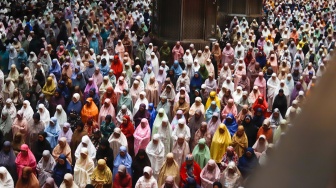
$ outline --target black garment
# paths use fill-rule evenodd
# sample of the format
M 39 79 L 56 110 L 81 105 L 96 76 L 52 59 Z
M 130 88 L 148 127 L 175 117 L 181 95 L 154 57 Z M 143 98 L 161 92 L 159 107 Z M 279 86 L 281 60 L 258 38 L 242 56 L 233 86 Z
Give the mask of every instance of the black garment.
M 285 116 L 287 109 L 287 97 L 286 99 L 285 95 L 280 96 L 279 93 L 275 98 L 273 104 L 272 110 L 273 112 L 275 108 L 278 108 L 283 118 L 285 118 Z
M 35 54 L 39 54 L 42 47 L 43 49 L 44 47 L 44 45 L 41 39 L 42 38 L 39 38 L 35 36 L 30 42 L 29 45 L 28 49 L 28 53 L 32 52 L 32 50 Z M 42 85 L 41 87 L 43 87 Z
M 259 128 L 262 126 L 263 122 L 265 119 L 265 117 L 264 116 L 261 108 L 258 108 L 254 115 L 253 120 L 252 118 L 252 123 Z M 257 112 L 258 112 L 262 114 L 261 115 L 257 115 Z
M 107 166 L 111 169 L 113 169 L 113 166 L 114 156 L 112 148 L 110 148 L 110 145 L 107 139 L 102 139 L 100 143 L 100 145 L 97 151 L 96 156 L 97 162 L 100 158 L 101 159 L 107 158 L 106 162 Z M 103 150 L 101 146 L 105 146 L 106 148 L 104 149 Z
M 45 132 L 41 132 L 37 135 L 39 136 L 43 136 L 44 138 L 44 140 L 42 141 L 38 140 L 35 142 L 35 146 L 33 152 L 33 153 L 35 157 L 37 162 L 41 159 L 43 155 L 42 155 L 44 150 L 49 150 L 51 154 L 52 153 L 52 149 L 48 140 L 46 140 L 47 134 Z
M 252 123 L 252 117 L 250 115 L 246 115 L 244 121 L 242 122 L 243 128 L 244 126 L 245 133 L 248 139 L 248 147 L 252 147 L 256 141 L 257 139 L 257 137 L 258 127 L 256 126 Z M 247 117 L 248 118 L 250 118 L 251 120 L 248 124 L 246 121 Z
M 149 159 L 147 154 L 144 149 L 140 149 L 134 159 L 132 163 L 132 167 L 133 171 L 132 180 L 133 188 L 134 188 L 137 181 L 142 175 L 143 177 L 143 171 L 144 167 L 149 166 L 151 166 L 151 163 Z M 144 156 L 142 160 L 140 157 L 140 156 Z

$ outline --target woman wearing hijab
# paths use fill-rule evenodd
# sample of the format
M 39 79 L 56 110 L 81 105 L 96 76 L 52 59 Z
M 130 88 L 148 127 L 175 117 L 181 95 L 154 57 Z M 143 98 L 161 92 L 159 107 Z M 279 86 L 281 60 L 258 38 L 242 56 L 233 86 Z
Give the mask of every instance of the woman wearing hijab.
M 196 88 L 197 89 L 201 89 L 201 85 L 203 84 L 203 80 L 202 77 L 201 77 L 199 72 L 195 72 L 190 82 L 190 86 L 192 86 Z
M 0 187 L 9 188 L 14 188 L 14 183 L 13 179 L 11 175 L 7 169 L 5 167 L 1 166 L 0 169 L 0 177 L 1 175 L 0 182 Z
M 93 172 L 94 168 L 94 163 L 89 154 L 88 148 L 81 148 L 80 151 L 80 155 L 76 161 L 74 168 L 74 182 L 81 188 L 85 188 L 85 186 L 91 182 L 90 177 Z
M 140 126 L 137 127 L 133 135 L 134 137 L 134 149 L 135 155 L 136 155 L 139 149 L 145 149 L 148 144 L 150 141 L 151 134 L 151 130 L 147 119 L 143 118 L 141 121 Z
M 173 144 L 172 153 L 174 154 L 174 158 L 177 163 L 180 168 L 183 162 L 184 162 L 185 158 L 190 152 L 189 144 L 188 143 L 185 139 L 185 138 L 184 134 L 180 134 L 179 133 L 178 138 L 174 145 Z
M 46 97 L 47 100 L 51 100 L 49 99 L 53 96 L 56 89 L 56 86 L 51 77 L 48 77 L 46 82 L 43 88 L 42 87 L 42 92 Z
M 118 78 L 120 77 L 123 70 L 123 65 L 118 55 L 115 55 L 114 58 L 113 62 L 111 64 L 111 68 L 114 72 L 114 74 L 116 77 L 116 79 L 120 79 Z
M 209 160 L 205 167 L 202 169 L 200 177 L 201 179 L 201 184 L 202 188 L 211 188 L 213 187 L 213 183 L 220 180 L 220 170 L 217 165 L 215 160 L 211 160 L 213 159 Z
M 61 183 L 59 188 L 79 188 L 79 186 L 74 182 L 74 178 L 72 174 L 68 173 L 66 173 L 63 178 L 64 179 Z
M 48 125 L 50 120 L 50 114 L 48 110 L 47 109 L 44 104 L 39 104 L 38 107 L 38 112 L 37 112 L 40 116 L 40 120 L 44 122 L 44 125 Z
M 87 94 L 85 96 L 85 100 L 89 98 L 92 98 L 94 103 L 95 103 L 97 107 L 100 107 L 100 99 L 98 93 L 95 91 L 98 91 L 94 88 L 91 88 Z
M 16 156 L 17 156 L 20 151 L 21 151 L 21 147 L 25 142 L 24 135 L 19 132 L 15 134 L 13 139 L 12 146 L 14 152 Z
M 194 137 L 196 132 L 200 127 L 202 123 L 203 122 L 205 121 L 204 116 L 201 110 L 196 110 L 195 114 L 193 115 L 189 121 L 188 126 L 190 128 L 190 132 L 191 136 L 190 140 L 189 144 L 190 143 L 191 149 L 192 151 L 193 147 L 191 145 L 194 140 Z
M 81 155 L 81 149 L 83 148 L 87 148 L 88 152 L 88 156 L 94 161 L 96 156 L 96 149 L 89 137 L 86 135 L 82 137 L 81 142 L 78 146 L 76 150 L 75 151 L 75 155 L 76 161 Z
M 203 82 L 208 79 L 209 75 L 209 73 L 205 65 L 203 63 L 199 65 L 201 66 L 200 67 L 198 71 L 199 74 L 202 79 Z
M 5 103 L 4 107 L 3 107 L 2 111 L 8 111 L 9 115 L 12 119 L 14 122 L 15 117 L 16 119 L 17 111 L 13 102 L 12 99 L 8 98 Z
M 206 144 L 206 140 L 204 138 L 200 138 L 202 139 L 199 139 L 198 144 L 197 144 L 192 152 L 194 159 L 199 165 L 202 170 L 206 164 L 207 164 L 210 159 L 210 150 L 208 146 Z
M 246 115 L 242 123 L 242 124 L 244 128 L 245 133 L 247 137 L 248 147 L 252 147 L 255 142 L 257 138 L 256 137 L 258 131 L 258 127 L 255 126 L 252 122 L 252 117 L 250 115 Z
M 126 168 L 124 165 L 120 165 L 118 168 L 118 173 L 117 173 L 113 182 L 113 188 L 121 188 L 125 187 L 130 188 L 132 187 L 132 177 L 127 173 Z M 143 169 L 143 168 L 142 168 L 141 173 L 142 175 Z M 140 174 L 139 179 L 141 176 Z M 133 176 L 134 178 L 134 173 Z M 135 185 L 134 183 L 134 185 L 133 188 Z
M 22 175 L 22 171 L 24 168 L 25 167 L 31 167 L 33 171 L 34 175 L 36 172 L 36 160 L 33 154 L 29 148 L 28 145 L 24 144 L 21 146 L 21 150 L 17 157 L 15 161 L 16 166 L 19 179 Z
M 4 140 L 12 140 L 13 136 L 12 132 L 13 132 L 12 130 L 13 122 L 10 116 L 9 115 L 7 110 L 1 112 L 0 126 L 0 130 L 3 135 Z
M 100 110 L 98 118 L 98 124 L 100 125 L 105 119 L 107 115 L 110 115 L 112 118 L 112 122 L 113 122 L 117 121 L 115 119 L 115 114 L 116 116 L 115 110 L 112 104 L 111 103 L 110 99 L 106 98 L 108 99 L 105 99 L 104 103 Z
M 208 125 L 207 127 L 208 131 L 211 135 L 211 137 L 213 136 L 217 129 L 219 125 L 220 123 L 221 125 L 219 114 L 219 112 L 214 112 L 211 117 L 209 114 L 209 111 L 207 111 L 208 113 L 206 117 L 210 117 L 211 119 L 208 120 Z M 211 106 L 213 107 L 216 105 L 214 104 Z
M 72 168 L 70 164 L 67 160 L 66 156 L 63 154 L 62 154 L 57 158 L 57 162 L 53 170 L 53 177 L 57 186 L 60 186 L 64 178 L 65 174 L 70 173 L 72 173 Z
M 10 174 L 14 181 L 18 180 L 17 179 L 17 174 L 15 162 L 16 156 L 13 150 L 10 142 L 9 141 L 5 141 L 3 145 L 2 149 L 0 152 L 0 166 L 6 168 Z M 0 181 L 0 186 L 1 184 L 1 179 Z
M 124 146 L 127 147 L 128 143 L 126 136 L 123 133 L 120 128 L 116 127 L 115 129 L 114 127 L 114 132 L 112 133 L 108 139 L 109 144 L 110 142 L 110 148 L 111 146 L 112 150 L 117 151 L 119 150 L 120 146 Z M 114 152 L 114 156 L 113 157 L 115 158 L 117 154 L 118 153 Z
M 99 145 L 96 155 L 96 160 L 104 159 L 106 161 L 106 165 L 111 169 L 113 169 L 114 152 L 113 151 L 110 147 L 110 144 L 107 139 L 102 139 Z
M 186 157 L 185 162 L 183 162 L 180 168 L 180 176 L 181 180 L 179 185 L 181 186 L 179 187 L 184 187 L 185 184 L 187 184 L 189 178 L 191 178 L 195 179 L 198 184 L 201 184 L 200 176 L 201 170 L 202 170 L 198 164 L 194 159 L 193 155 L 192 154 L 188 154 Z
M 135 185 L 137 180 L 142 176 L 144 167 L 149 166 L 151 166 L 151 163 L 149 157 L 147 155 L 145 150 L 144 149 L 140 149 L 134 159 L 132 163 L 133 174 L 132 176 L 133 188 Z
M 23 114 L 23 116 L 27 121 L 29 123 L 33 120 L 32 116 L 33 118 L 34 111 L 30 104 L 31 104 L 29 100 L 25 100 L 24 102 L 23 100 L 23 105 L 21 109 L 21 110 Z
M 58 105 L 63 106 L 65 106 L 66 102 L 65 101 L 65 94 L 63 94 L 61 90 L 58 88 L 57 88 L 50 100 L 49 107 L 50 112 L 51 116 L 53 113 L 54 115 L 57 110 L 58 106 Z
M 158 184 L 160 188 L 164 183 L 166 179 L 168 176 L 172 176 L 174 178 L 175 182 L 179 182 L 180 180 L 180 173 L 179 173 L 180 168 L 176 161 L 175 162 L 173 153 L 169 153 L 166 155 L 166 159 L 161 168 L 160 171 L 158 178 Z
M 128 146 L 128 150 L 131 156 L 134 156 L 134 136 L 133 136 L 135 129 L 134 131 L 134 126 L 131 121 L 129 116 L 124 116 L 123 118 L 123 122 L 120 126 L 121 131 L 125 136 L 127 139 Z
M 154 106 L 157 106 L 159 102 L 159 97 L 160 89 L 159 84 L 156 80 L 156 78 L 154 75 L 150 77 L 149 81 L 146 86 L 145 89 L 146 95 L 148 99 L 149 102 L 154 104 Z
M 230 161 L 226 169 L 221 173 L 221 177 L 220 181 L 222 182 L 221 184 L 225 185 L 226 188 L 235 188 L 240 186 L 242 182 L 242 176 L 235 163 Z M 215 186 L 215 183 L 214 184 Z
M 82 113 L 81 112 L 82 106 L 82 102 L 80 100 L 80 94 L 76 93 L 72 95 L 74 96 L 73 97 L 69 104 L 67 108 L 67 114 L 70 115 L 70 111 L 73 110 L 78 114 Z
M 243 178 L 247 178 L 257 166 L 259 166 L 258 160 L 253 149 L 254 148 L 248 147 L 250 148 L 247 148 L 243 156 L 239 158 L 238 167 L 238 168 L 241 173 L 243 177 Z
M 264 151 L 265 152 L 267 150 L 268 146 L 269 145 L 265 135 L 260 135 L 258 139 L 254 144 L 252 148 L 254 149 L 255 154 L 257 158 L 261 158 L 260 157 Z
M 264 116 L 266 116 L 268 108 L 268 105 L 265 99 L 261 94 L 255 101 L 252 106 L 252 109 L 255 111 L 260 108 L 261 109 Z
M 150 114 L 146 109 L 146 104 L 141 103 L 139 106 L 139 109 L 135 114 L 133 118 L 135 124 L 134 124 L 136 128 L 138 126 L 143 118 L 148 119 L 146 120 L 150 121 Z
M 218 106 L 217 106 L 215 101 L 212 101 L 210 106 L 209 107 L 206 111 L 205 114 L 206 122 L 208 122 L 209 124 L 209 122 L 212 118 L 215 113 L 220 114 L 220 110 Z
M 52 177 L 48 177 L 42 187 L 43 188 L 57 188 L 57 186 L 53 178 Z
M 56 160 L 62 155 L 64 155 L 70 164 L 72 163 L 71 152 L 71 150 L 67 142 L 65 137 L 61 137 L 58 142 L 58 143 L 54 149 L 53 148 L 52 154 L 55 160 Z
M 98 159 L 98 164 L 96 168 L 94 169 L 92 174 L 90 178 L 91 178 L 92 185 L 98 187 L 109 188 L 113 185 L 112 178 L 112 173 L 110 169 L 107 165 L 105 160 L 104 159 L 100 159 L 99 161 Z
M 147 109 L 148 105 L 148 101 L 146 97 L 146 93 L 147 92 L 143 91 L 141 92 L 140 92 L 139 96 L 133 108 L 133 114 L 136 114 L 137 113 L 139 109 L 141 104 L 145 104 L 146 107 L 144 108 Z
M 237 123 L 235 118 L 233 114 L 229 113 L 226 117 L 224 121 L 225 126 L 226 126 L 229 131 L 231 136 L 233 136 L 236 131 L 237 131 L 238 127 L 238 123 Z
M 262 126 L 264 119 L 265 121 L 265 115 L 264 117 L 263 110 L 260 108 L 258 108 L 254 113 L 253 119 L 252 120 L 252 124 L 253 124 L 258 127 L 258 128 Z
M 27 188 L 25 187 L 34 188 L 39 188 L 39 182 L 34 173 L 34 169 L 28 166 L 25 167 L 24 166 L 21 172 L 22 174 L 19 179 L 16 185 L 16 188 Z
M 52 149 L 48 140 L 46 139 L 47 135 L 48 134 L 43 131 L 42 131 L 38 133 L 38 138 L 36 142 L 35 141 L 33 149 L 32 151 L 34 155 L 36 160 L 38 161 L 42 158 L 43 154 L 44 151 L 47 150 L 51 152 L 52 150 Z
M 46 138 L 49 142 L 51 147 L 53 148 L 57 145 L 58 137 L 60 133 L 61 130 L 57 120 L 57 118 L 53 117 L 52 117 L 49 124 L 45 129 L 44 131 L 47 133 L 47 137 Z
M 154 109 L 154 105 L 153 103 L 149 103 L 148 106 L 148 110 L 146 111 L 148 111 L 150 115 L 150 119 L 149 123 L 151 131 L 153 129 L 153 125 L 155 120 L 155 118 L 157 114 L 157 112 L 155 108 Z
M 123 92 L 118 101 L 118 110 L 120 110 L 122 106 L 122 105 L 126 105 L 126 106 L 129 110 L 133 111 L 133 102 L 128 89 L 124 89 Z
M 95 65 L 94 60 L 90 59 L 88 62 L 88 65 L 83 73 L 84 77 L 87 82 L 90 81 L 90 78 L 92 82 L 93 80 L 92 75 L 94 74 L 95 70 Z M 96 88 L 97 90 L 98 92 L 98 88 Z
M 107 86 L 106 91 L 103 95 L 102 98 L 101 102 L 102 100 L 102 104 L 104 100 L 105 102 L 105 99 L 108 99 L 106 98 L 110 99 L 110 100 L 116 110 L 117 106 L 118 101 L 117 100 L 117 96 L 115 92 L 114 91 L 113 87 L 111 86 L 112 87 L 108 87 Z
M 62 106 L 63 105 L 57 105 L 56 107 L 56 111 L 53 117 L 57 119 L 58 125 L 59 123 L 60 127 L 61 129 L 64 125 L 65 122 L 66 124 L 67 119 L 67 115 L 65 111 Z
M 132 163 L 132 157 L 128 154 L 127 149 L 125 146 L 121 146 L 119 149 L 119 152 L 115 159 L 113 163 L 113 180 L 116 174 L 117 174 L 119 165 L 121 165 L 121 164 L 125 166 L 127 170 L 127 173 L 131 175 L 132 177 L 132 167 L 131 169 Z
M 163 144 L 160 139 L 160 135 L 156 134 L 152 136 L 154 137 L 153 138 L 147 146 L 146 148 L 146 152 L 150 160 L 154 173 L 154 177 L 157 178 L 159 174 L 160 170 L 161 167 L 164 161 L 164 156 L 165 152 L 164 150 L 165 148 Z
M 96 89 L 94 90 L 98 95 L 98 87 L 95 82 L 93 78 L 89 78 L 88 82 L 84 90 L 84 96 L 87 97 L 89 96 L 89 93 L 91 89 Z
M 276 110 L 274 109 L 279 109 L 280 112 L 282 117 L 285 117 L 287 109 L 287 99 L 285 95 L 284 96 L 284 92 L 283 89 L 280 89 L 278 93 L 279 94 L 275 96 L 274 101 L 272 107 L 272 111 Z
M 38 133 L 39 133 L 45 129 L 45 125 L 43 121 L 40 118 L 40 114 L 36 113 L 33 116 L 33 121 L 30 126 L 29 126 L 27 135 L 26 139 L 26 143 L 30 146 L 33 147 L 32 150 L 35 151 L 34 144 L 38 139 Z
M 137 182 L 136 183 L 135 188 L 142 188 L 146 187 L 151 188 L 157 188 L 158 186 L 158 184 L 154 176 L 153 175 L 153 171 L 151 167 L 147 166 L 143 169 L 143 176 L 139 178 Z
M 104 138 L 108 139 L 110 137 L 114 130 L 116 126 L 115 125 L 113 121 L 112 120 L 112 116 L 108 114 L 108 115 L 105 116 L 104 120 L 100 125 L 100 131 L 101 131 Z
M 97 107 L 95 103 L 94 103 L 92 98 L 90 97 L 86 99 L 86 103 L 83 107 L 81 111 L 81 118 L 83 123 L 86 123 L 89 118 L 93 118 L 93 120 L 97 121 L 98 119 L 98 112 L 99 112 Z
M 177 141 L 180 134 L 182 134 L 186 137 L 184 137 L 187 142 L 189 142 L 191 137 L 190 132 L 190 128 L 186 125 L 186 121 L 183 119 L 179 119 L 178 122 L 178 126 L 174 129 L 172 134 L 173 144 L 174 145 L 176 141 Z
M 43 152 L 43 156 L 39 161 L 37 165 L 37 169 L 38 179 L 40 185 L 44 185 L 44 182 L 45 184 L 47 178 L 52 176 L 53 171 L 55 164 L 56 166 L 56 162 L 54 159 L 52 155 L 51 155 L 49 150 L 44 150 Z
M 238 155 L 238 157 L 241 157 L 244 153 L 244 152 L 248 146 L 248 139 L 246 135 L 244 130 L 244 126 L 240 125 L 241 126 L 238 126 L 237 132 L 233 135 L 232 140 L 231 146 L 234 147 L 235 151 Z
M 210 150 L 211 156 L 211 158 L 215 160 L 217 162 L 215 163 L 220 163 L 225 152 L 225 148 L 227 148 L 231 143 L 231 138 L 230 133 L 226 126 L 224 124 L 220 124 L 213 137 Z

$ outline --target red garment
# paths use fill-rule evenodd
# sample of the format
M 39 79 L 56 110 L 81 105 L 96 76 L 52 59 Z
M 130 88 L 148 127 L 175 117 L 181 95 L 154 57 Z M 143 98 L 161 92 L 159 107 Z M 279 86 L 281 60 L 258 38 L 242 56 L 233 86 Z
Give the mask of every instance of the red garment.
M 114 57 L 114 61 L 112 63 L 110 68 L 114 71 L 114 76 L 115 74 L 117 81 L 118 79 L 121 75 L 123 71 L 123 65 L 118 56 L 119 55 L 115 55 Z
M 130 175 L 128 174 L 126 174 L 126 176 L 122 178 L 119 175 L 119 173 L 117 173 L 113 182 L 113 188 L 132 188 L 132 179 Z
M 112 104 L 113 104 L 114 108 L 117 109 L 117 96 L 112 87 L 108 87 L 106 90 L 106 91 L 103 96 L 101 102 L 101 104 L 103 104 L 106 98 L 110 99 Z
M 129 116 L 127 115 L 126 115 L 123 117 L 127 119 L 127 123 L 126 124 L 122 123 L 120 126 L 120 128 L 123 134 L 126 136 L 128 145 L 128 151 L 131 156 L 134 157 L 134 137 L 133 135 L 135 131 L 134 126 Z
M 253 109 L 255 113 L 259 107 L 260 109 L 261 107 L 264 116 L 266 117 L 267 113 L 268 105 L 265 99 L 262 95 L 259 95 L 258 99 L 256 100 L 255 101 L 253 105 L 252 104 L 252 109 Z M 261 103 L 259 103 L 259 99 L 261 98 L 264 101 Z
M 180 187 L 184 187 L 184 186 L 187 182 L 188 175 L 187 173 L 186 162 L 184 162 L 181 166 L 180 171 L 180 175 L 181 179 L 179 188 Z M 193 164 L 193 174 L 196 181 L 198 185 L 202 185 L 201 184 L 200 174 L 202 170 L 199 165 L 195 162 Z

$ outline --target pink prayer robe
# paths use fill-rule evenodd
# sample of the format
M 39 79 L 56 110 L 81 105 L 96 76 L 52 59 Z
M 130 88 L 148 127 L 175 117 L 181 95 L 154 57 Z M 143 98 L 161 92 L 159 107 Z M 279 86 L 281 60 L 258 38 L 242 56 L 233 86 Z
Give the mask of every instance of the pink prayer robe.
M 229 50 L 228 51 L 226 47 L 225 47 L 222 52 L 222 64 L 227 63 L 230 65 L 234 62 L 234 50 L 231 46 Z
M 266 96 L 266 81 L 263 77 L 261 80 L 258 76 L 258 79 L 257 77 L 254 83 L 254 86 L 258 86 L 259 92 L 264 96 Z
M 137 127 L 133 135 L 134 137 L 134 148 L 135 156 L 140 149 L 146 149 L 147 146 L 150 141 L 151 133 L 150 127 L 147 119 L 143 118 L 141 121 L 140 125 L 138 126 Z M 145 124 L 144 126 L 141 124 Z
M 184 50 L 181 45 L 180 47 L 179 45 L 178 49 L 175 45 L 173 49 L 172 48 L 172 53 L 174 57 L 174 60 L 177 60 L 183 57 L 184 53 Z
M 231 113 L 235 116 L 237 116 L 237 114 L 238 114 L 236 105 L 233 105 L 230 109 L 230 106 L 229 108 L 227 104 L 222 111 L 222 115 L 223 119 L 225 119 L 227 115 L 227 114 Z

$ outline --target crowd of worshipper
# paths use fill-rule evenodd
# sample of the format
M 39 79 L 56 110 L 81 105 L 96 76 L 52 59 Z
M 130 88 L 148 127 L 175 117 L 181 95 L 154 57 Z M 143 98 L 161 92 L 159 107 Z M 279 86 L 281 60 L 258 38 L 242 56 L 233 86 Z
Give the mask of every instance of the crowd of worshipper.
M 214 36 L 218 41 L 197 51 L 194 44 L 183 44 L 179 42 L 171 46 L 166 41 L 160 46 L 154 39 L 151 22 L 153 2 L 147 0 L 91 1 L 48 1 L 34 0 L 21 2 L 6 0 L 0 2 L 0 114 L 0 187 L 13 188 L 58 188 L 135 188 L 236 188 L 245 185 L 245 180 L 259 168 L 267 164 L 270 156 L 284 137 L 326 70 L 334 49 L 335 0 L 295 1 L 265 0 L 263 8 L 266 17 L 248 22 L 246 18 L 235 18 L 225 26 L 217 26 Z

